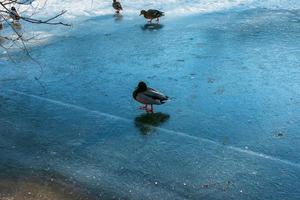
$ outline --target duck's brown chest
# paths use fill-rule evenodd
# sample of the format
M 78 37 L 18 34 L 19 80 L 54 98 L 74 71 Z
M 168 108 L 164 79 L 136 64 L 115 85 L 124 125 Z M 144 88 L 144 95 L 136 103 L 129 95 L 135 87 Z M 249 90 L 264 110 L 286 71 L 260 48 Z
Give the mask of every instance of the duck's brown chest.
M 132 94 L 133 97 L 136 101 L 137 99 L 138 91 L 136 89 Z
M 144 17 L 147 19 L 154 19 L 154 18 L 151 14 L 147 13 L 144 13 Z

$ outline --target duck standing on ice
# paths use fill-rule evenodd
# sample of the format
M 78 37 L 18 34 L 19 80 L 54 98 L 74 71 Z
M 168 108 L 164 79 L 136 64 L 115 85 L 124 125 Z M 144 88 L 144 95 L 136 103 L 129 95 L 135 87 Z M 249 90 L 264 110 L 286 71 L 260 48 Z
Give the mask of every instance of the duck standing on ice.
M 17 11 L 15 7 L 11 7 L 10 13 L 9 13 L 11 18 L 12 18 L 14 22 L 20 20 L 21 18 Z
M 158 10 L 152 9 L 147 10 L 149 11 L 141 10 L 140 15 L 141 16 L 142 14 L 145 18 L 151 20 L 147 22 L 151 23 L 153 19 L 158 19 L 156 20 L 158 24 L 159 23 L 160 17 L 164 16 L 164 12 L 162 12 Z
M 141 81 L 133 93 L 133 98 L 137 101 L 145 105 L 139 108 L 142 109 L 146 111 L 148 113 L 153 113 L 153 105 L 160 105 L 166 103 L 167 99 L 168 101 L 169 97 L 160 92 L 154 89 L 147 87 L 146 83 L 145 83 Z M 150 109 L 149 110 L 148 105 L 150 105 Z
M 115 10 L 116 10 L 116 14 L 119 14 L 121 9 L 122 11 L 123 9 L 121 3 L 116 0 L 113 0 L 113 1 L 112 5 Z

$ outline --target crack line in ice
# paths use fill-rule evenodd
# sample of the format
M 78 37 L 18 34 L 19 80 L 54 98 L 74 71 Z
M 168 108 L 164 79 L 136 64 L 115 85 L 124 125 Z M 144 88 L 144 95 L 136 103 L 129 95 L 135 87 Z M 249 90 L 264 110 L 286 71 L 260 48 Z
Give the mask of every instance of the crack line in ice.
M 189 138 L 191 139 L 213 144 L 219 146 L 225 147 L 232 150 L 240 153 L 244 153 L 249 155 L 258 157 L 270 160 L 288 165 L 298 168 L 300 168 L 300 164 L 288 160 L 282 159 L 262 153 L 257 152 L 249 150 L 246 150 L 241 148 L 228 145 L 224 145 L 218 142 L 200 137 L 193 136 L 186 133 L 167 129 L 144 124 L 146 126 L 171 134 L 177 135 L 183 137 Z M 129 119 L 128 119 L 118 116 L 94 110 L 91 110 L 87 108 L 72 104 L 59 101 L 47 98 L 18 91 L 9 89 L 5 90 L 7 91 L 28 97 L 29 97 L 50 103 L 55 104 L 66 107 L 90 113 L 93 113 L 102 116 L 126 122 L 133 122 Z

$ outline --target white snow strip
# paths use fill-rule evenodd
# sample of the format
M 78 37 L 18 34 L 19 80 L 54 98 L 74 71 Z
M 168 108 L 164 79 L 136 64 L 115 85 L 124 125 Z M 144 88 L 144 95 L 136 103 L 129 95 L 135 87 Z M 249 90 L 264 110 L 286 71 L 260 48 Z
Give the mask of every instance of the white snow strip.
M 282 159 L 262 153 L 257 152 L 236 147 L 228 145 L 224 145 L 218 142 L 212 140 L 194 136 L 188 134 L 183 132 L 175 131 L 163 128 L 151 126 L 152 125 L 145 125 L 160 131 L 168 133 L 174 135 L 187 138 L 194 140 L 200 141 L 224 147 L 237 152 L 247 154 L 253 156 L 262 158 L 274 161 L 275 162 L 280 163 L 294 167 L 299 168 L 300 170 L 300 164 L 288 160 Z M 26 93 L 14 90 L 10 90 L 6 90 L 6 91 L 14 93 L 20 95 L 36 99 L 42 101 L 61 106 L 74 109 L 77 110 L 94 114 L 100 116 L 113 119 L 118 120 L 129 123 L 133 122 L 129 119 L 107 113 L 102 112 L 94 110 L 87 109 L 87 108 L 55 100 L 35 95 L 30 94 L 26 94 Z M 2 94 L 6 96 L 8 95 L 4 94 Z
M 129 14 L 138 15 L 140 10 L 145 9 L 159 9 L 173 16 L 178 16 L 200 13 L 205 13 L 224 10 L 237 7 L 254 8 L 284 9 L 299 9 L 300 5 L 299 0 L 200 0 L 146 0 L 121 0 L 124 9 L 123 13 Z M 62 10 L 69 10 L 63 17 L 79 20 L 77 18 L 96 16 L 110 14 L 114 13 L 111 0 L 104 0 L 100 1 L 86 0 L 85 1 L 79 0 L 36 0 L 32 3 L 39 8 L 39 13 L 43 16 L 50 16 Z

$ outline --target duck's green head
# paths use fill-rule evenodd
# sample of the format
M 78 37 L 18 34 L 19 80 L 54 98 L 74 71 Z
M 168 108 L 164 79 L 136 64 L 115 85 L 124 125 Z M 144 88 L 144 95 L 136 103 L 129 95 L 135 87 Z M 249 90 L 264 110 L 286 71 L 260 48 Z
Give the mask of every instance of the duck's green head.
M 138 87 L 137 87 L 139 91 L 146 91 L 147 90 L 147 86 L 145 82 L 141 81 L 140 83 L 139 81 Z
M 141 10 L 140 15 L 140 16 L 146 14 L 146 11 L 145 10 Z

